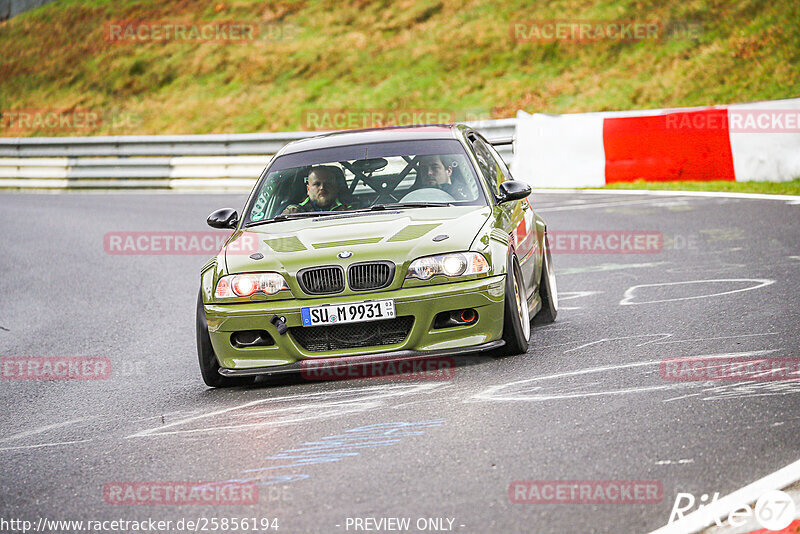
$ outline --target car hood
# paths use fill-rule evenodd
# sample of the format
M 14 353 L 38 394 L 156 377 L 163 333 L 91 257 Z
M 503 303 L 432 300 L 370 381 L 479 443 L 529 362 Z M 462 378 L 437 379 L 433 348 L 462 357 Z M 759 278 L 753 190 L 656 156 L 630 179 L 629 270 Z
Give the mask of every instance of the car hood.
M 443 208 L 421 208 L 372 213 L 356 213 L 322 217 L 315 219 L 300 219 L 270 223 L 248 228 L 235 233 L 226 247 L 226 265 L 229 273 L 264 271 L 283 271 L 292 274 L 303 268 L 324 265 L 348 265 L 355 262 L 388 260 L 401 267 L 418 257 L 448 252 L 468 250 L 476 235 L 491 213 L 489 206 L 455 206 Z M 337 255 L 343 252 L 353 253 L 349 258 L 341 259 Z M 257 251 L 264 256 L 260 259 L 250 258 Z

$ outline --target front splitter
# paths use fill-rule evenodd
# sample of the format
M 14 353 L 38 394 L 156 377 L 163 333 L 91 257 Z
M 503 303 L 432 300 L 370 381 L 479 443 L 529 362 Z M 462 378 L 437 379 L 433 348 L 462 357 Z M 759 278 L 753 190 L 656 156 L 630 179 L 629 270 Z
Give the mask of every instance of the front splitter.
M 376 362 L 394 362 L 422 358 L 444 356 L 452 356 L 486 351 L 499 348 L 506 344 L 502 339 L 475 346 L 455 349 L 448 349 L 429 351 L 421 351 L 405 350 L 359 356 L 344 356 L 332 358 L 325 358 L 300 360 L 290 364 L 272 367 L 263 367 L 247 369 L 241 369 L 219 368 L 218 373 L 226 377 L 237 377 L 263 375 L 269 375 L 300 372 L 311 364 L 315 370 L 338 368 L 345 366 Z

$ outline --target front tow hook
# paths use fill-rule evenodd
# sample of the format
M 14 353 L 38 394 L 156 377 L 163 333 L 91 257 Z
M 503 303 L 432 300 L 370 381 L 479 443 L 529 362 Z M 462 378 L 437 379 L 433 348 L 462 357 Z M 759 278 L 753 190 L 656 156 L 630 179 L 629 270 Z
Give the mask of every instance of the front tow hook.
M 279 335 L 283 335 L 289 330 L 285 322 L 285 318 L 277 316 L 278 315 L 273 315 L 270 320 L 270 323 L 274 325 L 278 331 Z

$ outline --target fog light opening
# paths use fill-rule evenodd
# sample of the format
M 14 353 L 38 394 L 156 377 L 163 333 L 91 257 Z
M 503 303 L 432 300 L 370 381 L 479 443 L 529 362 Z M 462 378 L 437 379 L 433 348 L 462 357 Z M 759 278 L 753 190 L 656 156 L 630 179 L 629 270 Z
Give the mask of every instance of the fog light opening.
M 470 309 L 453 310 L 437 314 L 434 320 L 434 329 L 447 328 L 461 326 L 468 326 L 474 324 L 478 319 L 478 314 L 475 309 L 469 308 Z
M 261 330 L 247 330 L 245 331 L 239 331 L 231 334 L 231 345 L 237 348 L 260 347 L 274 345 L 274 341 L 271 335 L 267 331 Z
M 460 320 L 465 324 L 472 324 L 477 318 L 477 314 L 474 309 L 466 309 L 461 311 L 460 316 Z

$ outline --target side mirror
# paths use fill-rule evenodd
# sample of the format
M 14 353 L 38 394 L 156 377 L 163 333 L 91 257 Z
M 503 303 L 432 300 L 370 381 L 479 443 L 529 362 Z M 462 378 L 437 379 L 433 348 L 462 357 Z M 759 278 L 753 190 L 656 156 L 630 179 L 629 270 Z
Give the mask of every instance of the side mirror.
M 511 180 L 500 183 L 499 190 L 498 202 L 502 204 L 509 201 L 523 199 L 530 195 L 531 191 L 530 185 L 522 181 Z
M 224 208 L 216 211 L 209 215 L 207 219 L 207 224 L 213 228 L 224 229 L 235 229 L 239 221 L 239 217 L 236 210 L 229 208 Z

